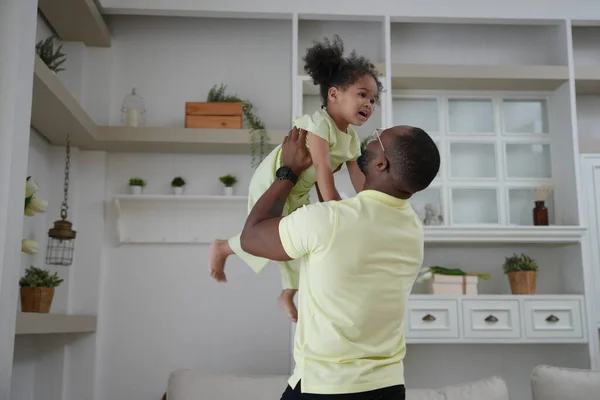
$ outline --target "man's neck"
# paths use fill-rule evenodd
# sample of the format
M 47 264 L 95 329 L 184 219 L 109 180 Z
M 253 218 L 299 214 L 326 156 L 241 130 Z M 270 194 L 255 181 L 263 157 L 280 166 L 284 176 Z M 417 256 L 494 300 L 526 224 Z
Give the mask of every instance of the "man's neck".
M 366 182 L 362 190 L 372 190 L 381 192 L 393 197 L 400 199 L 407 199 L 411 197 L 411 194 L 405 191 L 401 191 L 389 185 L 379 185 L 375 183 Z

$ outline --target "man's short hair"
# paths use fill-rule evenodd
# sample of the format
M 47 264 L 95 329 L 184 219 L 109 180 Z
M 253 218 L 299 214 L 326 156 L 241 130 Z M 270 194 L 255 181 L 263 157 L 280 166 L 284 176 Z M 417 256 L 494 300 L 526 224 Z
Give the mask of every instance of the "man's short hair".
M 392 140 L 392 145 L 390 149 L 386 149 L 386 154 L 390 161 L 390 166 L 392 177 L 398 182 L 402 182 L 411 193 L 416 193 L 428 187 L 438 173 L 440 166 L 440 154 L 435 143 L 425 131 L 416 127 L 410 127 L 407 133 L 400 135 L 395 135 Z

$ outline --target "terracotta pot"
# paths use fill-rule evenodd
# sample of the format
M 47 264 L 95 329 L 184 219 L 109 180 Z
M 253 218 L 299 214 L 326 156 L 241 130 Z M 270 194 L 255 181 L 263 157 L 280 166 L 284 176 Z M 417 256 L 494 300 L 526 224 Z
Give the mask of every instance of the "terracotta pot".
M 54 288 L 36 287 L 23 287 L 21 290 L 21 306 L 22 312 L 43 313 L 49 313 L 51 306 L 55 290 Z
M 512 294 L 517 295 L 523 294 L 527 295 L 536 293 L 536 271 L 517 271 L 515 272 L 509 272 L 508 275 Z

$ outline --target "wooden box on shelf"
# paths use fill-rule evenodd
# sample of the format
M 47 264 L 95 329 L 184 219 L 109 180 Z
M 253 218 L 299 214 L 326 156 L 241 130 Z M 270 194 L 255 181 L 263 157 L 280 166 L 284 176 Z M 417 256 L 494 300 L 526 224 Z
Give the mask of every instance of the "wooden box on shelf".
M 457 276 L 434 274 L 429 281 L 429 293 L 437 295 L 475 295 L 479 292 L 477 290 L 478 276 Z
M 242 103 L 230 102 L 186 102 L 185 128 L 191 128 L 214 129 L 241 129 L 243 124 L 242 119 Z

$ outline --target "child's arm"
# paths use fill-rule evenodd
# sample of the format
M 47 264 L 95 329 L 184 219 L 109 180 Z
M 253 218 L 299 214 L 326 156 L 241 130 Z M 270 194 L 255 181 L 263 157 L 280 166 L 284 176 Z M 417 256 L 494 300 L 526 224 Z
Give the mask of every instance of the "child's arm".
M 330 164 L 329 144 L 326 140 L 310 132 L 308 134 L 308 140 L 312 162 L 315 167 L 318 187 L 323 201 L 338 200 L 342 200 L 335 187 L 332 168 Z
M 364 184 L 366 179 L 363 173 L 360 169 L 358 165 L 357 161 L 349 161 L 348 160 L 346 164 L 349 172 L 351 182 L 357 194 L 358 193 L 363 190 Z
M 319 189 L 319 186 L 317 182 L 315 185 L 315 186 L 317 194 L 319 201 L 319 202 L 323 202 L 323 199 L 321 193 Z M 342 164 L 340 164 L 333 172 L 334 174 L 340 170 L 342 166 Z

